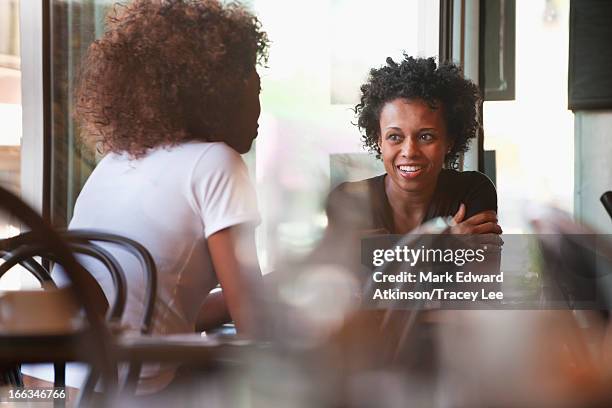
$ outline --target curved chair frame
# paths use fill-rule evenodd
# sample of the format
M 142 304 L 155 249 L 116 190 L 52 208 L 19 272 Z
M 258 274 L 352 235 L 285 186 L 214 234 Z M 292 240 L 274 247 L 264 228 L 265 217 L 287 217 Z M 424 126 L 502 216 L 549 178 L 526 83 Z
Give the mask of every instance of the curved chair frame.
M 132 255 L 137 258 L 145 275 L 146 283 L 144 305 L 144 311 L 140 331 L 142 335 L 147 335 L 151 334 L 153 326 L 153 318 L 155 302 L 157 295 L 157 271 L 155 263 L 150 253 L 143 245 L 132 239 L 111 233 L 95 230 L 76 229 L 60 232 L 63 238 L 72 243 L 82 243 L 101 242 L 117 245 L 126 250 Z M 127 394 L 131 393 L 135 390 L 141 370 L 141 363 L 136 361 L 132 361 L 129 366 L 127 378 L 122 391 Z M 82 397 L 86 403 L 86 398 L 93 393 L 98 379 L 98 374 L 93 369 L 83 388 Z
M 106 250 L 94 244 L 85 245 L 81 243 L 74 244 L 70 243 L 70 247 L 75 253 L 85 255 L 100 261 L 110 273 L 116 292 L 115 298 L 107 313 L 107 319 L 113 321 L 120 320 L 123 314 L 125 307 L 127 294 L 125 273 L 114 257 Z M 55 262 L 61 265 L 61 259 L 41 245 L 35 245 L 31 246 L 22 246 L 4 256 L 5 261 L 0 267 L 0 278 L 9 270 L 16 265 L 25 263 L 38 265 L 38 268 L 33 268 L 36 273 L 35 275 L 41 283 L 45 282 L 50 282 L 55 285 L 50 274 L 39 264 L 31 259 L 37 255 Z M 39 273 L 42 269 L 46 274 Z
M 107 391 L 113 392 L 116 382 L 116 366 L 111 349 L 111 342 L 109 332 L 105 324 L 103 317 L 100 313 L 96 301 L 104 298 L 100 288 L 92 286 L 91 282 L 92 278 L 76 260 L 65 242 L 37 213 L 14 194 L 0 186 L 0 207 L 16 217 L 31 230 L 28 234 L 29 238 L 39 243 L 57 256 L 62 261 L 67 276 L 73 284 L 73 294 L 78 304 L 83 307 L 85 319 L 88 323 L 87 332 L 89 345 L 96 349 L 97 355 L 91 359 L 93 366 L 100 370 Z M 15 239 L 0 240 L 0 250 L 6 250 L 8 244 L 15 243 Z

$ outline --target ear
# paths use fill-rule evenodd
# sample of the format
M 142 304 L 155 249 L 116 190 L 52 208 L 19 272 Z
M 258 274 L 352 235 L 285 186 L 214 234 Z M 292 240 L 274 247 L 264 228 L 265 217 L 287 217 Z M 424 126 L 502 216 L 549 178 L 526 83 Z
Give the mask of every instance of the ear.
M 380 133 L 379 132 L 377 139 L 377 144 L 380 151 L 382 148 L 382 138 Z

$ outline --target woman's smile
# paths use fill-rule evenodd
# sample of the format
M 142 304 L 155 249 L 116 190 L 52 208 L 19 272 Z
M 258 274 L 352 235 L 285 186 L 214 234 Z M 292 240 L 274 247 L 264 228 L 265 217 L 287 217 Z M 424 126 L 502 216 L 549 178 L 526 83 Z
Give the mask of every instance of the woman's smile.
M 408 179 L 412 179 L 420 176 L 423 172 L 426 166 L 422 165 L 397 165 L 396 167 L 399 172 L 400 176 L 405 178 Z

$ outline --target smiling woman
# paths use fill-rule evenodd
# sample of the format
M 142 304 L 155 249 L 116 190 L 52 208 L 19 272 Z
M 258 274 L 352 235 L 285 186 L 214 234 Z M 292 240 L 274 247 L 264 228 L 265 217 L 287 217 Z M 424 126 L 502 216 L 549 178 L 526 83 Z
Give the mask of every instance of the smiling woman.
M 411 100 L 398 98 L 383 105 L 380 116 L 380 136 L 377 143 L 388 175 L 393 182 L 388 184 L 390 189 L 398 190 L 397 194 L 411 191 L 419 195 L 431 196 L 436 185 L 437 178 L 442 168 L 445 155 L 450 152 L 451 142 L 447 136 L 446 123 L 439 109 L 431 109 L 427 104 L 420 100 Z
M 371 70 L 368 82 L 361 87 L 361 99 L 355 110 L 358 116 L 358 126 L 365 133 L 362 137 L 365 146 L 384 162 L 386 174 L 366 180 L 340 185 L 331 193 L 328 208 L 329 223 L 332 228 L 358 222 L 356 229 L 392 233 L 407 233 L 426 221 L 439 216 L 453 216 L 457 224 L 452 231 L 456 233 L 502 233 L 497 221 L 497 198 L 494 186 L 486 176 L 477 172 L 460 172 L 455 170 L 460 154 L 468 150 L 470 139 L 474 138 L 479 128 L 478 109 L 480 98 L 477 87 L 463 76 L 459 68 L 449 63 L 437 66 L 433 58 L 424 59 L 405 56 L 404 60 L 398 64 L 388 57 L 386 66 Z M 340 211 L 349 204 L 361 214 L 347 216 L 346 211 Z

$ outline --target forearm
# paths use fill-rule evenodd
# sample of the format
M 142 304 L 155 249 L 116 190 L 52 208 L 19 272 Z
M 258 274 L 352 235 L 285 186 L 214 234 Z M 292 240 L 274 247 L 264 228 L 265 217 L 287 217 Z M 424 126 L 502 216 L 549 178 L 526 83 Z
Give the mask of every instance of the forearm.
M 253 229 L 237 226 L 222 230 L 210 236 L 208 240 L 208 244 L 213 265 L 219 282 L 223 290 L 223 299 L 239 334 L 253 336 L 258 323 L 255 316 L 262 291 L 262 278 L 257 259 L 255 247 Z M 222 317 L 222 313 L 216 315 Z
M 229 282 L 226 280 L 222 283 L 223 293 L 220 297 L 224 303 L 229 315 L 235 326 L 238 333 L 249 337 L 254 336 L 258 323 L 256 312 L 259 308 L 260 296 L 262 292 L 262 287 L 261 276 L 247 276 L 250 274 L 244 274 L 240 279 Z
M 205 331 L 220 327 L 224 324 L 232 322 L 232 317 L 229 311 L 223 291 L 218 291 L 209 294 L 205 299 L 203 303 L 196 322 L 196 331 Z M 270 272 L 261 277 L 261 282 L 258 284 L 265 290 L 268 285 L 274 285 L 274 280 L 277 275 L 277 272 Z

